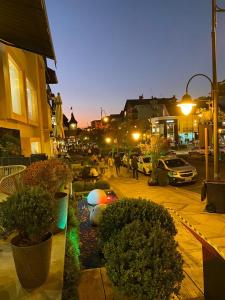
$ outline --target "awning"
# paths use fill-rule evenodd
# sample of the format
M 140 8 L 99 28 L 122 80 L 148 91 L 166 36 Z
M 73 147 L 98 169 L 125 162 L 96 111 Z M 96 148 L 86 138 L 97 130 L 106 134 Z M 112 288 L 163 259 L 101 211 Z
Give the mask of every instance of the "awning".
M 51 36 L 44 0 L 0 0 L 0 42 L 4 43 L 11 46 L 27 50 L 44 56 L 55 60 L 55 55 L 53 46 Z
M 46 78 L 46 83 L 49 84 L 57 84 L 58 82 L 57 75 L 56 77 L 56 72 L 50 68 L 48 67 L 46 67 L 46 72 L 45 70 Z

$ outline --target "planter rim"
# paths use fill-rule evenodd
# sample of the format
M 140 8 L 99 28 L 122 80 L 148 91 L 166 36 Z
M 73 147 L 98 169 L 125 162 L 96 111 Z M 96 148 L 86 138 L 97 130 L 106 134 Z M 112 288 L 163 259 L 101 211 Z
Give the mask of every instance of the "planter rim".
M 20 248 L 29 248 L 36 247 L 36 245 L 42 244 L 47 242 L 50 238 L 51 240 L 53 235 L 51 232 L 47 232 L 44 236 L 44 237 L 43 241 L 40 242 L 33 245 L 28 245 L 20 246 L 16 244 L 16 241 L 20 240 L 20 236 L 18 235 L 16 235 L 16 236 L 12 238 L 10 242 L 11 242 L 12 246 Z

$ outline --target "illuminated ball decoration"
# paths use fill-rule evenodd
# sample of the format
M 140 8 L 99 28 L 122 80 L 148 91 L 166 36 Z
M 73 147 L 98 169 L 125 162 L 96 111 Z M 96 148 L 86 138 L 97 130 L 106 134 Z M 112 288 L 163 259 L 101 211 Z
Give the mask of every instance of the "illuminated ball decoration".
M 96 190 L 93 190 L 88 194 L 87 199 L 88 204 L 92 205 L 105 204 L 107 203 L 107 196 L 104 190 L 98 189 L 94 189 Z

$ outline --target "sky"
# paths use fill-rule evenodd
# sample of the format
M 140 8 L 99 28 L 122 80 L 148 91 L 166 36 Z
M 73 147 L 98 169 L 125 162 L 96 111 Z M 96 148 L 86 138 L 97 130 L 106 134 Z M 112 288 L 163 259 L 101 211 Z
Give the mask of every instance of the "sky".
M 175 95 L 179 100 L 184 93 L 188 79 L 195 73 L 203 73 L 211 77 L 212 72 L 211 53 L 211 0 L 63 0 L 46 0 L 47 11 L 57 60 L 56 71 L 59 83 L 51 86 L 53 92 L 60 92 L 62 97 L 64 114 L 69 118 L 71 105 L 79 127 L 87 127 L 92 120 L 100 119 L 101 107 L 105 115 L 120 113 L 124 106 L 127 99 L 136 99 L 143 93 L 144 98 L 159 97 L 171 97 Z M 225 14 L 217 14 L 217 59 L 218 81 L 225 80 Z M 208 95 L 210 91 L 210 83 L 203 77 L 196 77 L 189 86 L 189 93 L 194 97 Z M 225 7 L 225 1 L 217 0 L 218 5 Z M 49 60 L 49 66 L 54 68 L 54 63 Z

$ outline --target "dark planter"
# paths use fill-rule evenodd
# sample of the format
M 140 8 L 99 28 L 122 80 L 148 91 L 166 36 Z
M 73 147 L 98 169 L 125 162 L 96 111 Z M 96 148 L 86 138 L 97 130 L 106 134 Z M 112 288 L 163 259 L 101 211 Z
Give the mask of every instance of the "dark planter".
M 55 195 L 56 212 L 56 225 L 58 229 L 63 230 L 65 229 L 67 222 L 68 204 L 68 197 L 66 193 L 62 192 L 57 192 Z
M 225 213 L 225 181 L 207 181 L 206 184 L 206 189 L 207 201 L 206 210 L 210 211 L 208 212 Z
M 11 240 L 12 251 L 16 269 L 17 275 L 22 286 L 26 289 L 31 289 L 36 288 L 43 284 L 46 280 L 48 276 L 50 264 L 51 256 L 52 238 L 52 234 L 48 233 L 45 240 L 37 245 L 27 246 L 17 246 L 20 239 L 19 235 L 15 237 Z

